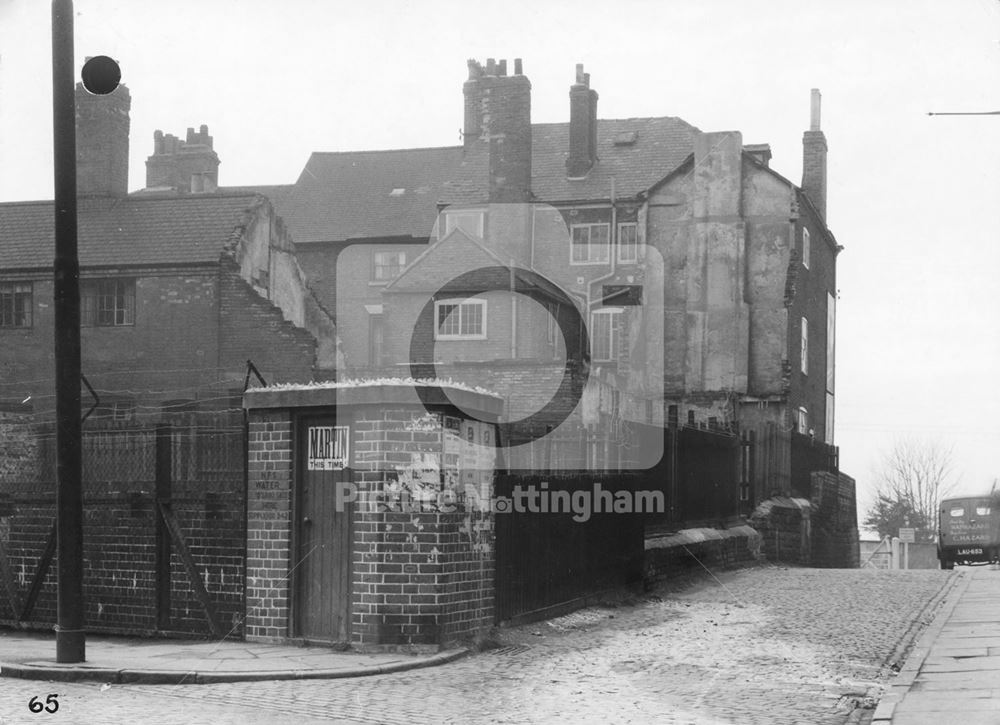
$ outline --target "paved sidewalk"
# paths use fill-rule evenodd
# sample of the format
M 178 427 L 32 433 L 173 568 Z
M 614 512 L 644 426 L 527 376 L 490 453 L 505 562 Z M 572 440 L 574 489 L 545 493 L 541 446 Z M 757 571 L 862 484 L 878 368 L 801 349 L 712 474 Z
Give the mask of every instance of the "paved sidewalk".
M 468 650 L 460 649 L 425 655 L 394 653 L 363 654 L 320 647 L 284 646 L 235 641 L 217 642 L 129 638 L 88 635 L 86 645 L 86 662 L 73 664 L 56 663 L 55 634 L 24 633 L 0 630 L 0 676 L 61 681 L 92 680 L 112 683 L 195 684 L 247 681 L 360 677 L 434 666 L 455 660 L 467 654 Z
M 931 625 L 917 643 L 897 678 L 881 700 L 872 720 L 875 725 L 937 725 L 944 722 L 966 725 L 997 725 L 1000 721 L 1000 571 L 984 567 L 961 572 L 961 580 Z

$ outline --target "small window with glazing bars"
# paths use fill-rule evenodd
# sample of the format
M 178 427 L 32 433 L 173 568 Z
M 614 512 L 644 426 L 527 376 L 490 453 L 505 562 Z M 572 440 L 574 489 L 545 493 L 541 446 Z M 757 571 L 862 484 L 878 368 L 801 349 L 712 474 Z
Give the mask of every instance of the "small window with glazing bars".
M 81 324 L 85 326 L 129 326 L 135 324 L 135 279 L 112 279 L 86 280 L 81 283 Z
M 28 328 L 32 326 L 32 282 L 0 282 L 0 327 L 7 328 Z

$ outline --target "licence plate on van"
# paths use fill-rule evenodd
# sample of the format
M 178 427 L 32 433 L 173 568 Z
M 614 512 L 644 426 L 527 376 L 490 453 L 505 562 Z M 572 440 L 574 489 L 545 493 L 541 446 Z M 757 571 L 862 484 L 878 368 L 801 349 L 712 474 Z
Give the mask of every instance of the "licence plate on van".
M 958 555 L 979 555 L 983 554 L 983 548 L 970 548 L 966 549 L 958 549 Z

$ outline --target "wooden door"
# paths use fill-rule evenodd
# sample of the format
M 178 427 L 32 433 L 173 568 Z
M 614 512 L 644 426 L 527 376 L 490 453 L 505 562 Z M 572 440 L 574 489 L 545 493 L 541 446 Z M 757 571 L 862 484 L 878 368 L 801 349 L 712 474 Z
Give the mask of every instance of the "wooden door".
M 328 643 L 345 643 L 349 641 L 350 566 L 351 553 L 351 517 L 350 504 L 346 502 L 346 487 L 350 482 L 350 470 L 346 466 L 350 440 L 348 427 L 337 425 L 335 416 L 302 418 L 298 425 L 298 499 L 296 529 L 295 586 L 295 634 L 307 640 Z

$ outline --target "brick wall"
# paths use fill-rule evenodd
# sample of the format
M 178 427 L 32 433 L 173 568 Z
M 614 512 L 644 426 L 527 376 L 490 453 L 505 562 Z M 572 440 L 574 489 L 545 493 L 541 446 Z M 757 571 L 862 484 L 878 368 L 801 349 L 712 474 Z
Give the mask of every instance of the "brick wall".
M 778 496 L 766 500 L 755 509 L 749 520 L 750 525 L 762 535 L 762 549 L 767 561 L 807 565 L 811 563 L 811 526 L 809 501 L 803 499 Z
M 355 545 L 352 581 L 357 598 L 352 615 L 352 642 L 363 649 L 373 645 L 420 645 L 444 643 L 481 636 L 493 623 L 494 544 L 492 514 L 459 503 L 455 511 L 435 511 L 433 505 L 418 513 L 368 505 L 369 497 L 398 480 L 397 465 L 410 463 L 413 450 L 440 456 L 442 435 L 441 424 L 434 416 L 424 418 L 419 430 L 413 430 L 414 408 L 360 408 L 354 423 L 361 493 L 355 519 Z M 391 501 L 390 508 L 405 508 Z
M 750 518 L 750 524 L 760 532 L 763 538 L 763 550 L 768 560 L 818 567 L 837 568 L 857 568 L 860 564 L 860 550 L 857 521 L 855 481 L 846 474 L 815 470 L 811 475 L 811 499 L 793 498 L 779 496 L 768 499 L 758 506 Z
M 735 567 L 756 562 L 761 557 L 762 535 L 748 525 L 724 529 L 700 528 L 682 530 L 678 532 L 664 535 L 647 535 L 645 542 L 644 575 L 647 583 L 659 582 L 694 573 L 701 574 L 706 569 L 715 570 Z
M 89 424 L 84 436 L 83 505 L 85 625 L 88 631 L 109 633 L 205 635 L 212 633 L 176 543 L 171 541 L 169 571 L 170 593 L 168 610 L 159 608 L 157 581 L 167 582 L 168 573 L 157 564 L 157 535 L 165 533 L 154 505 L 157 491 L 157 437 L 155 428 L 135 426 L 99 431 Z M 167 434 L 171 444 L 166 458 L 171 464 L 171 490 L 165 493 L 200 582 L 205 587 L 224 633 L 241 635 L 244 543 L 243 526 L 242 435 L 238 428 L 213 435 L 206 424 L 199 430 L 190 426 L 177 425 Z M 30 426 L 39 453 L 33 467 L 0 477 L 0 490 L 6 495 L 8 505 L 0 509 L 0 543 L 11 573 L 18 603 L 24 603 L 48 540 L 55 515 L 54 438 L 51 427 Z M 30 628 L 49 629 L 55 621 L 57 557 L 53 558 L 35 607 L 23 623 Z M 10 606 L 6 582 L 0 582 L 0 623 L 16 624 L 17 615 Z
M 147 418 L 158 414 L 156 408 L 169 399 L 201 400 L 206 408 L 228 407 L 232 388 L 241 388 L 247 359 L 252 359 L 269 380 L 310 380 L 317 357 L 317 342 L 309 332 L 288 322 L 278 308 L 261 296 L 234 273 L 231 263 L 227 267 L 183 270 L 148 270 L 123 278 L 135 279 L 135 324 L 110 327 L 85 326 L 81 329 L 82 367 L 88 380 L 103 398 L 128 397 L 148 411 Z M 0 378 L 4 383 L 5 395 L 20 401 L 31 395 L 36 413 L 54 410 L 54 381 L 52 283 L 50 278 L 33 280 L 32 328 L 0 330 Z M 326 349 L 324 361 L 329 365 L 337 353 Z M 84 280 L 101 276 L 84 270 Z M 330 338 L 335 334 L 329 322 Z
M 565 364 L 525 360 L 497 360 L 484 363 L 449 362 L 437 366 L 437 376 L 483 387 L 489 390 L 500 391 L 505 403 L 506 419 L 518 420 L 534 413 L 549 401 L 559 389 L 565 370 Z M 582 378 L 575 376 L 574 396 L 567 396 L 565 400 L 556 400 L 553 410 L 554 418 L 571 412 L 576 406 L 582 393 Z M 533 422 L 540 424 L 545 422 L 538 417 Z M 571 418 L 570 423 L 579 421 Z
M 288 636 L 290 588 L 289 581 L 293 485 L 292 442 L 292 425 L 289 410 L 274 411 L 255 411 L 251 417 L 249 428 L 248 489 L 247 496 L 246 638 L 263 641 L 276 641 Z
M 808 428 L 813 429 L 818 440 L 826 440 L 827 342 L 827 311 L 830 293 L 836 298 L 836 263 L 837 249 L 828 238 L 823 222 L 803 203 L 794 231 L 793 251 L 789 264 L 795 271 L 793 292 L 787 303 L 788 317 L 788 359 L 790 363 L 789 391 L 788 400 L 793 416 L 800 406 L 806 408 L 808 415 Z M 808 355 L 806 373 L 802 371 L 801 357 L 802 317 L 808 321 Z M 810 231 L 810 249 L 808 267 L 803 263 L 802 242 L 804 228 Z
M 38 459 L 38 441 L 32 430 L 31 423 L 32 417 L 30 408 L 16 404 L 6 405 L 0 401 L 0 483 L 21 478 L 34 472 Z M 4 489 L 0 486 L 0 496 Z
M 242 368 L 250 358 L 270 382 L 299 382 L 311 380 L 316 360 L 316 339 L 307 331 L 286 320 L 278 307 L 257 294 L 249 284 L 239 276 L 233 263 L 223 263 L 219 278 L 220 296 L 219 321 L 219 366 L 223 368 Z
M 860 549 L 857 522 L 857 509 L 854 479 L 844 474 L 817 471 L 811 474 L 812 488 L 812 507 L 811 516 L 812 528 L 811 565 L 819 567 L 856 568 L 860 565 Z
M 351 510 L 350 579 L 349 644 L 357 649 L 432 648 L 482 636 L 494 623 L 494 526 L 488 502 L 492 492 L 493 459 L 451 471 L 444 415 L 464 421 L 456 409 L 445 405 L 430 413 L 413 397 L 413 403 L 355 405 L 342 402 L 336 407 L 338 425 L 350 425 L 351 457 L 349 466 L 357 496 Z M 270 393 L 277 401 L 284 392 L 261 390 L 250 395 L 249 484 L 247 545 L 246 638 L 274 642 L 297 635 L 289 626 L 296 594 L 289 584 L 292 556 L 294 484 L 294 417 L 291 406 L 254 409 L 254 401 Z M 420 470 L 433 470 L 428 488 L 424 488 Z M 332 394 L 329 408 L 306 407 L 310 414 L 333 411 Z M 477 495 L 467 497 L 465 484 L 475 484 Z M 311 396 L 339 391 L 309 390 Z M 433 491 L 431 496 L 421 500 L 420 492 Z M 489 426 L 473 423 L 480 431 Z

